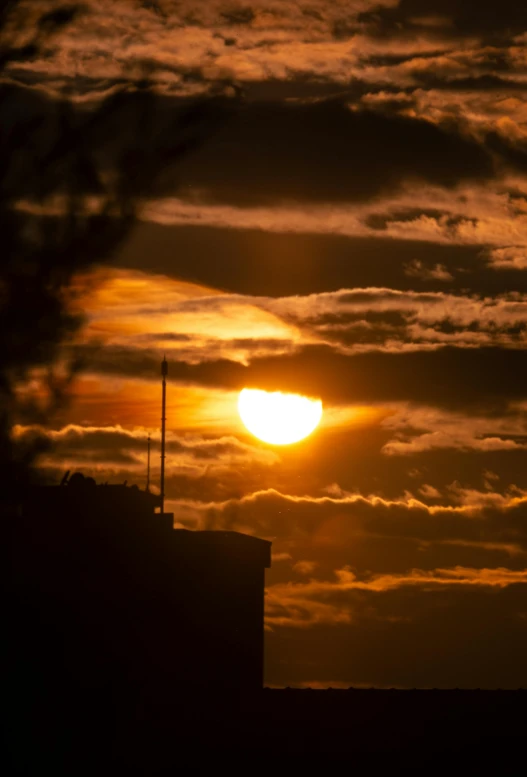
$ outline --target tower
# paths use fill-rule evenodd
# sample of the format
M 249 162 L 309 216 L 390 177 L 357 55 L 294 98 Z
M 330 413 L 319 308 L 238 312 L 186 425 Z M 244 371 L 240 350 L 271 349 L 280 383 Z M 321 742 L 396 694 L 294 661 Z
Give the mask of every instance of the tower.
M 150 492 L 150 454 L 151 442 L 151 438 L 150 434 L 148 434 L 147 443 L 147 473 L 146 492 Z
M 166 379 L 168 372 L 168 367 L 165 355 L 161 364 L 162 386 L 162 414 L 161 421 L 162 425 L 161 430 L 161 473 L 160 482 L 161 514 L 164 514 L 165 481 L 165 437 L 166 415 Z

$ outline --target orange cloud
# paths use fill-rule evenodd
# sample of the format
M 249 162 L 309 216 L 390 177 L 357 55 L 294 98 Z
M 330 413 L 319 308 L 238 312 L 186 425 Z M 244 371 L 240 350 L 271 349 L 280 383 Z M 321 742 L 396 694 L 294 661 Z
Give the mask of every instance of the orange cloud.
M 72 389 L 68 406 L 62 407 L 55 417 L 55 423 L 64 426 L 70 423 L 86 426 L 111 426 L 118 425 L 128 428 L 145 427 L 153 430 L 160 428 L 160 413 L 161 389 L 155 376 L 150 380 L 113 378 L 108 376 L 90 375 L 88 371 L 76 380 Z M 243 431 L 237 412 L 238 392 L 179 385 L 167 392 L 167 428 L 171 431 L 199 431 L 218 433 Z
M 527 569 L 515 571 L 502 567 L 491 569 L 479 569 L 457 566 L 453 568 L 428 570 L 414 569 L 405 574 L 375 575 L 361 580 L 349 567 L 335 570 L 335 581 L 312 580 L 308 582 L 276 584 L 267 588 L 266 605 L 266 622 L 272 627 L 283 626 L 301 628 L 312 627 L 323 623 L 332 625 L 352 622 L 359 601 L 355 597 L 356 592 L 380 594 L 396 589 L 410 586 L 429 590 L 434 588 L 463 586 L 502 589 L 512 585 L 527 584 Z
M 78 338 L 83 344 L 102 343 L 107 347 L 125 348 L 132 352 L 175 351 L 178 360 L 191 364 L 217 359 L 227 359 L 247 365 L 255 357 L 292 353 L 300 346 L 326 344 L 343 354 L 374 350 L 407 351 L 432 349 L 446 346 L 469 347 L 492 345 L 520 348 L 524 344 L 527 328 L 527 302 L 523 294 L 505 294 L 494 297 L 473 296 L 441 292 L 403 291 L 385 288 L 343 289 L 333 292 L 274 298 L 222 293 L 166 277 L 129 270 L 107 269 L 80 280 L 74 296 L 74 309 L 86 311 L 87 321 Z
M 440 187 L 415 183 L 405 187 L 396 195 L 385 194 L 371 203 L 355 203 L 352 211 L 345 205 L 329 202 L 316 204 L 287 202 L 271 206 L 246 206 L 242 208 L 227 204 L 214 204 L 199 196 L 189 200 L 172 197 L 145 202 L 140 215 L 143 220 L 166 225 L 207 225 L 221 227 L 270 230 L 279 232 L 326 233 L 353 236 L 379 235 L 379 231 L 370 225 L 370 219 L 377 213 L 386 214 L 380 237 L 435 242 L 446 244 L 514 245 L 519 256 L 527 244 L 527 219 L 518 199 L 509 195 L 507 188 L 514 186 L 525 192 L 526 182 L 517 175 L 515 180 L 503 180 L 499 188 L 490 188 L 486 185 L 458 186 L 455 198 Z M 406 214 L 413 209 L 416 215 L 409 219 Z M 429 215 L 428 211 L 437 211 L 437 215 Z
M 314 561 L 303 560 L 295 563 L 291 569 L 301 575 L 309 575 L 313 573 L 317 567 L 318 563 Z
M 473 415 L 469 417 L 460 413 L 447 412 L 431 407 L 405 405 L 399 406 L 393 404 L 391 413 L 382 422 L 383 427 L 394 431 L 394 437 L 384 445 L 382 451 L 388 455 L 416 455 L 425 451 L 448 449 L 485 452 L 505 450 L 524 450 L 527 446 L 523 438 L 527 438 L 527 417 L 521 408 L 511 408 L 510 414 L 498 417 Z
M 290 350 L 302 338 L 299 329 L 249 297 L 222 294 L 216 290 L 162 276 L 135 271 L 105 268 L 78 278 L 73 291 L 73 310 L 85 311 L 87 320 L 80 333 L 82 343 L 102 343 L 106 346 L 137 348 L 142 346 L 162 352 L 173 348 L 177 344 L 178 358 L 192 363 L 202 361 L 204 353 L 219 358 L 229 358 L 246 364 L 248 355 L 255 348 L 261 353 Z

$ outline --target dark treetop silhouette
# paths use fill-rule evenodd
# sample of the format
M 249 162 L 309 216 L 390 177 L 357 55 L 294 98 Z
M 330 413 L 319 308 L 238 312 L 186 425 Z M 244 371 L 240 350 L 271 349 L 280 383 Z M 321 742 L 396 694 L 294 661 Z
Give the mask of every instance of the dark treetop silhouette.
M 0 497 L 0 511 L 9 510 L 12 500 L 9 489 L 22 487 L 30 480 L 35 459 L 47 445 L 42 437 L 22 446 L 10 433 L 15 422 L 47 423 L 67 396 L 72 379 L 87 361 L 71 343 L 82 317 L 71 312 L 71 283 L 75 275 L 109 259 L 134 226 L 140 201 L 152 191 L 160 175 L 206 139 L 240 103 L 237 97 L 227 96 L 223 85 L 211 84 L 210 93 L 196 99 L 168 100 L 155 95 L 147 78 L 131 79 L 108 98 L 86 107 L 75 106 L 66 93 L 54 98 L 41 91 L 4 80 L 0 83 L 0 226 L 2 241 L 0 272 L 0 468 L 3 488 Z M 16 62 L 28 62 L 53 41 L 53 36 L 83 12 L 82 4 L 28 4 L 18 0 L 0 3 L 0 73 Z M 38 377 L 39 390 L 21 393 L 16 389 L 31 377 Z

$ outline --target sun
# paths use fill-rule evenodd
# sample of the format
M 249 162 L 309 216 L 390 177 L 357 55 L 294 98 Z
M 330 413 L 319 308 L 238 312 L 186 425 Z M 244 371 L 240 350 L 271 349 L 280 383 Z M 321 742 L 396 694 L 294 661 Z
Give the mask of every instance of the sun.
M 308 436 L 318 425 L 322 416 L 322 402 L 299 395 L 279 392 L 270 392 L 248 388 L 241 390 L 238 401 L 238 409 L 240 417 L 248 431 L 264 442 L 279 445 L 284 445 L 297 442 Z

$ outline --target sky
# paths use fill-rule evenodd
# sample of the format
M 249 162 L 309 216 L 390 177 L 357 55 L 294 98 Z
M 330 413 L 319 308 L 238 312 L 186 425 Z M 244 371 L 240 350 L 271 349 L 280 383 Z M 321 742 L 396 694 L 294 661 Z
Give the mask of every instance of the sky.
M 273 562 L 266 579 L 266 684 L 276 686 L 347 687 L 527 687 L 527 107 L 527 7 L 515 0 L 423 0 L 275 2 L 86 0 L 83 12 L 32 60 L 13 62 L 2 76 L 31 100 L 50 107 L 66 96 L 84 114 L 137 78 L 147 77 L 158 107 L 152 121 L 162 125 L 189 101 L 214 89 L 243 97 L 240 105 L 200 146 L 163 170 L 141 204 L 137 222 L 111 260 L 75 276 L 71 306 L 85 317 L 75 341 L 86 359 L 68 402 L 42 427 L 20 423 L 13 432 L 21 439 L 43 434 L 54 442 L 39 464 L 48 477 L 59 479 L 66 469 L 80 470 L 100 481 L 146 484 L 147 437 L 152 436 L 152 479 L 159 476 L 160 362 L 164 352 L 168 360 L 166 505 L 180 528 L 238 530 L 273 541 Z M 264 444 L 248 433 L 237 416 L 237 396 L 243 387 L 294 392 L 322 400 L 324 412 L 319 429 L 291 447 Z M 38 219 L 56 218 L 57 203 L 39 203 Z M 121 139 L 136 131 L 125 119 L 115 129 Z M 22 198 L 19 209 L 37 212 Z

